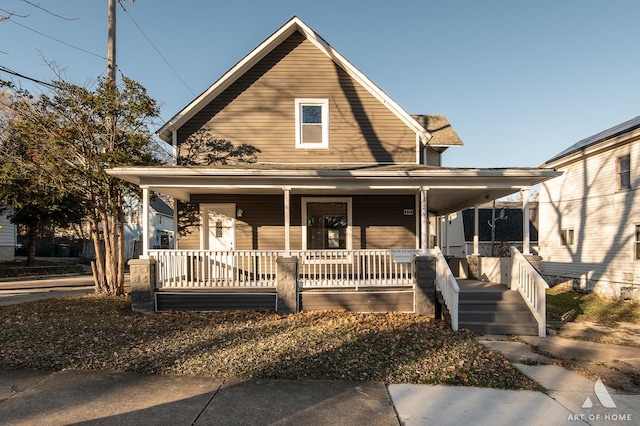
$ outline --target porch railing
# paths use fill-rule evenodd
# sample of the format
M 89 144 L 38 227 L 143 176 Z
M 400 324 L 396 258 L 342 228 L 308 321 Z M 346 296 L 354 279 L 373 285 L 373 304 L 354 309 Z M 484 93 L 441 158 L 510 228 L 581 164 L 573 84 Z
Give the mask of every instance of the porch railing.
M 459 299 L 460 288 L 452 272 L 449 267 L 447 262 L 441 251 L 437 246 L 433 249 L 429 250 L 430 254 L 436 258 L 436 290 L 440 292 L 451 318 L 451 325 L 453 330 L 457 332 L 459 325 L 458 323 Z
M 511 279 L 511 289 L 519 291 L 536 320 L 538 324 L 538 334 L 541 338 L 546 336 L 546 294 L 545 290 L 549 288 L 547 283 L 525 257 L 515 247 L 511 247 L 512 264 Z
M 392 286 L 397 287 L 410 287 L 414 286 L 415 266 L 413 259 L 418 250 L 306 250 L 278 251 L 244 250 L 226 251 L 189 250 L 151 250 L 148 254 L 156 260 L 157 276 L 157 288 L 170 289 L 191 289 L 256 287 L 267 288 L 276 286 L 277 257 L 282 256 L 298 257 L 298 281 L 303 288 L 326 288 L 347 287 L 351 288 Z
M 248 287 L 276 287 L 276 260 L 278 256 L 278 251 L 241 251 L 173 250 L 151 250 L 148 254 L 156 260 L 157 276 L 157 288 L 194 289 Z
M 404 287 L 410 287 L 414 286 L 415 266 L 413 259 L 418 250 L 317 250 L 291 251 L 291 255 L 299 258 L 299 276 L 298 281 L 303 288 L 319 288 L 354 287 L 357 291 L 358 287 L 381 287 L 385 286 Z

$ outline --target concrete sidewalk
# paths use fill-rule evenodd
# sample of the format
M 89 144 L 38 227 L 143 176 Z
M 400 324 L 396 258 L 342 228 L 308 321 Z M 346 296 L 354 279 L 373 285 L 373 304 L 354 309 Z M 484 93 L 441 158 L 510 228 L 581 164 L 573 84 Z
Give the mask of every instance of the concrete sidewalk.
M 377 382 L 262 380 L 234 381 L 212 378 L 69 370 L 55 373 L 32 371 L 0 371 L 0 423 L 15 425 L 45 424 L 50 425 L 75 424 L 110 425 L 257 425 L 268 424 L 291 425 L 428 425 L 497 425 L 636 424 L 640 415 L 639 396 L 610 393 L 617 406 L 616 410 L 602 408 L 593 392 L 593 382 L 553 365 L 557 370 L 524 365 L 525 373 L 545 383 L 556 382 L 561 389 L 551 389 L 548 395 L 542 392 L 403 384 L 387 385 Z M 580 408 L 588 395 L 595 404 L 591 409 Z M 584 382 L 576 388 L 579 379 Z

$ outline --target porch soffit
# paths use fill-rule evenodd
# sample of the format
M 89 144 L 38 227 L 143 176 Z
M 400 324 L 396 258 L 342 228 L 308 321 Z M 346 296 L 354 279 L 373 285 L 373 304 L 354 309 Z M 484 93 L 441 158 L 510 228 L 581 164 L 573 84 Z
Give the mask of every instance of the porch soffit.
M 430 168 L 415 165 L 402 168 L 386 167 L 362 169 L 276 169 L 254 168 L 250 170 L 233 168 L 140 167 L 110 169 L 108 173 L 127 181 L 187 201 L 193 194 L 282 194 L 285 187 L 295 194 L 335 195 L 336 191 L 349 194 L 416 194 L 422 189 L 428 190 L 428 210 L 437 214 L 451 213 L 473 205 L 509 195 L 561 174 L 553 170 L 536 168 L 526 169 L 470 169 Z

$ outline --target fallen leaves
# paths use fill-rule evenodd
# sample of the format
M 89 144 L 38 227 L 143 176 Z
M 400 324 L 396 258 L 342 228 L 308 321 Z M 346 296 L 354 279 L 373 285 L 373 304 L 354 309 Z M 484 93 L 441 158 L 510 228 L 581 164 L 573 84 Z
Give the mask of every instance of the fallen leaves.
M 517 389 L 537 389 L 537 385 L 515 369 L 499 355 L 477 343 L 470 331 L 453 332 L 447 324 L 420 315 L 395 313 L 363 314 L 343 312 L 305 312 L 289 315 L 282 315 L 270 312 L 166 313 L 144 315 L 131 312 L 127 300 L 99 297 L 91 295 L 49 300 L 0 308 L 0 342 L 0 368 L 29 368 L 55 370 L 66 368 L 137 372 L 144 373 L 257 378 L 345 380 L 478 386 Z

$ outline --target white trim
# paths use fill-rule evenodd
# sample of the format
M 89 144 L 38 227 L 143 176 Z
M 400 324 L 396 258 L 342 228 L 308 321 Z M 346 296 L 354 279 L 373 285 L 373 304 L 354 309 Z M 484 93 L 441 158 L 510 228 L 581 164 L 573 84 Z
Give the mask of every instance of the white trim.
M 321 203 L 319 202 L 328 203 L 347 203 L 347 219 L 346 242 L 346 250 L 352 250 L 352 207 L 352 197 L 301 197 L 301 208 L 302 212 L 301 214 L 302 236 L 302 246 L 303 250 L 307 250 L 307 204 L 311 202 Z
M 295 132 L 296 140 L 295 145 L 296 149 L 325 149 L 329 148 L 329 100 L 324 98 L 297 98 L 295 101 Z M 314 143 L 304 142 L 302 139 L 302 106 L 322 106 L 322 120 L 321 124 L 322 128 L 322 143 Z

